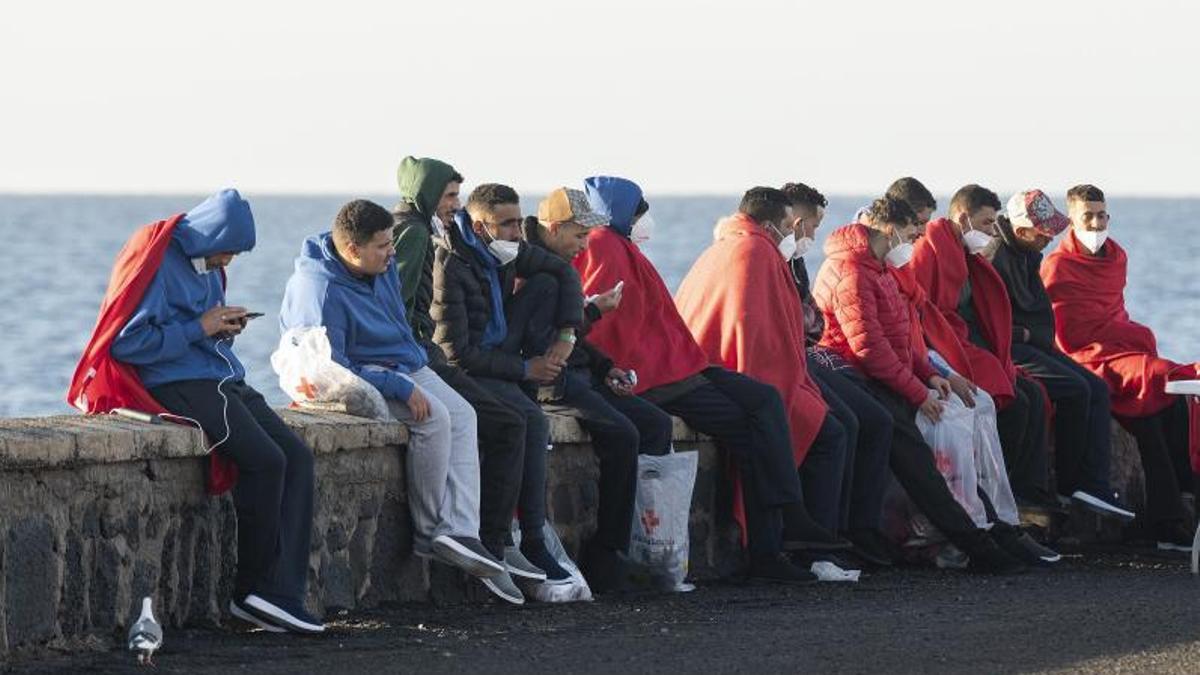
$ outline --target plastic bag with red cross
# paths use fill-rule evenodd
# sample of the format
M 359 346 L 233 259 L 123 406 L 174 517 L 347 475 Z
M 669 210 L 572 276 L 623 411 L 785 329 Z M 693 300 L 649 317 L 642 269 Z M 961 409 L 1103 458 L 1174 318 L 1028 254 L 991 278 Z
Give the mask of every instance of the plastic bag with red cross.
M 346 368 L 332 360 L 331 347 L 323 326 L 289 329 L 282 337 L 277 349 L 271 356 L 271 364 L 278 376 L 281 389 L 301 408 L 324 410 L 384 420 L 394 420 L 379 390 Z
M 698 464 L 698 453 L 694 451 L 669 453 L 661 456 L 640 455 L 632 533 L 628 556 L 633 567 L 632 576 L 635 582 L 646 583 L 660 590 L 675 591 L 688 591 L 695 588 L 685 583 L 689 567 L 689 517 L 693 491 Z
M 933 452 L 935 463 L 955 499 L 964 509 L 976 526 L 985 527 L 987 523 L 987 515 L 978 491 L 978 476 L 975 459 L 975 411 L 964 406 L 957 398 L 952 396 L 945 407 L 939 422 L 934 423 L 918 411 L 915 422 Z M 942 536 L 922 513 L 915 512 L 912 523 L 912 534 L 915 538 L 932 541 L 940 540 Z

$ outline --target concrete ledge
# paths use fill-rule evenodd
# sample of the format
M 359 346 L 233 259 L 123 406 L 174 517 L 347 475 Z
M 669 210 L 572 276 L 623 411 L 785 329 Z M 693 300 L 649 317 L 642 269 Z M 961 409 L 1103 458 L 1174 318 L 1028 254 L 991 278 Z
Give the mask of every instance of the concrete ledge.
M 236 521 L 231 497 L 211 498 L 204 493 L 204 446 L 197 431 L 173 425 L 152 425 L 114 417 L 61 416 L 45 418 L 0 420 L 0 655 L 23 646 L 70 641 L 90 635 L 121 637 L 142 595 L 154 595 L 160 620 L 169 626 L 223 624 L 236 566 Z M 391 601 L 454 602 L 486 596 L 480 586 L 441 566 L 432 566 L 412 555 L 403 455 L 408 435 L 403 425 L 325 412 L 282 410 L 283 419 L 317 452 L 316 508 L 309 564 L 309 608 L 319 614 L 338 608 L 368 607 Z M 675 421 L 675 448 L 700 451 L 700 463 L 690 516 L 692 572 L 702 577 L 730 570 L 738 558 L 738 537 L 730 512 L 731 493 L 722 456 L 711 441 Z M 551 416 L 554 450 L 550 453 L 547 498 L 551 520 L 573 554 L 595 528 L 598 465 L 587 436 L 573 419 Z M 1113 482 L 1137 506 L 1144 501 L 1140 461 L 1131 437 L 1114 425 Z M 1121 537 L 1122 530 L 1083 512 L 1074 513 L 1065 534 L 1081 539 Z

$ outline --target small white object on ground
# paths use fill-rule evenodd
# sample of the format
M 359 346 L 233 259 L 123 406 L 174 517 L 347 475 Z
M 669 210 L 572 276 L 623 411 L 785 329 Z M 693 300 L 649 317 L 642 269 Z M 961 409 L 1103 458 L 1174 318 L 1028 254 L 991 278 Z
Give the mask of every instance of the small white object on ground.
M 844 582 L 858 582 L 861 574 L 861 570 L 846 570 L 831 562 L 825 561 L 818 561 L 812 563 L 810 570 L 816 575 L 820 581 Z

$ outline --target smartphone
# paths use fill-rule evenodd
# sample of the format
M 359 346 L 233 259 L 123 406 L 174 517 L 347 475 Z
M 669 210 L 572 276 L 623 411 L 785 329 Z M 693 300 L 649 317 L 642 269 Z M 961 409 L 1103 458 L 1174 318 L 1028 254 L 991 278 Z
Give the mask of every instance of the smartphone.
M 248 312 L 242 316 L 244 319 L 248 320 L 264 316 L 265 314 L 261 312 Z

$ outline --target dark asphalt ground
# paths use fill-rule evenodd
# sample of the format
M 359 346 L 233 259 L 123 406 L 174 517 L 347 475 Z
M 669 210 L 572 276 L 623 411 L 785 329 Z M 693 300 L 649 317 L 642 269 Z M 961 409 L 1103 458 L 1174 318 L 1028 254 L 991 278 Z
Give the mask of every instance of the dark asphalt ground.
M 604 599 L 585 604 L 512 608 L 498 604 L 446 606 L 404 605 L 338 615 L 325 637 L 305 638 L 201 629 L 168 631 L 154 673 L 257 673 L 510 672 L 533 673 L 618 672 L 682 672 L 999 673 L 1022 672 L 1200 673 L 1200 580 L 1190 575 L 1182 555 L 1089 551 L 1086 556 L 1070 555 L 1060 568 L 1013 577 L 982 577 L 959 572 L 908 569 L 874 574 L 855 585 L 825 584 L 800 588 L 708 582 L 691 594 Z M 71 672 L 78 673 L 139 672 L 131 655 L 117 648 L 115 641 L 80 651 L 17 655 L 5 669 L 23 673 Z

